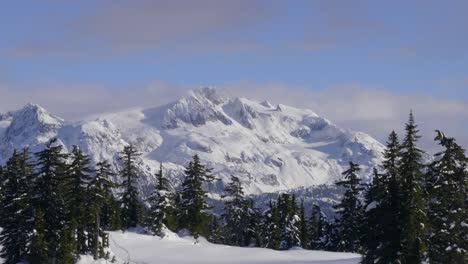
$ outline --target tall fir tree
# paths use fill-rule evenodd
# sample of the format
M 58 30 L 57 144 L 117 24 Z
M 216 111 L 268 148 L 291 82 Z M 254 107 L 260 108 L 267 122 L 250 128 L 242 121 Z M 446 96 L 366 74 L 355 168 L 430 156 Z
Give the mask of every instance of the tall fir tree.
M 66 218 L 66 205 L 64 201 L 63 186 L 63 180 L 66 176 L 68 167 L 66 162 L 68 155 L 64 153 L 62 145 L 58 144 L 56 139 L 52 139 L 45 147 L 45 149 L 36 153 L 37 165 L 37 175 L 34 180 L 33 185 L 33 203 L 36 208 L 36 212 L 41 212 L 43 215 L 43 228 L 44 234 L 37 234 L 36 237 L 43 237 L 48 250 L 47 255 L 49 259 L 48 263 L 54 264 L 58 264 L 58 253 L 60 244 L 61 230 L 63 229 Z M 35 216 L 36 221 L 39 217 Z
M 409 119 L 405 127 L 406 133 L 402 146 L 400 171 L 401 177 L 401 202 L 402 206 L 401 211 L 402 230 L 401 247 L 401 263 L 421 263 L 424 258 L 424 254 L 426 250 L 425 236 L 427 223 L 425 212 L 425 206 L 423 183 L 423 174 L 422 151 L 417 146 L 417 142 L 420 137 L 418 134 L 417 126 L 412 112 L 410 112 Z
M 443 149 L 435 155 L 435 161 L 430 164 L 426 179 L 427 190 L 429 194 L 428 217 L 430 221 L 429 244 L 429 248 L 428 252 L 429 262 L 438 264 L 447 263 L 459 264 L 466 263 L 467 259 L 468 242 L 468 224 L 466 223 L 468 218 L 467 203 L 468 174 L 467 169 L 468 159 L 465 154 L 465 150 L 461 146 L 457 144 L 454 138 L 446 137 L 442 132 L 438 131 L 435 139 Z
M 92 185 L 96 188 L 98 193 L 103 196 L 100 197 L 102 205 L 100 215 L 100 226 L 102 226 L 104 230 L 118 230 L 122 228 L 121 224 L 120 207 L 119 203 L 114 196 L 112 190 L 119 185 L 112 180 L 115 176 L 108 161 L 102 161 L 96 164 L 96 175 Z
M 345 189 L 345 193 L 340 203 L 334 206 L 336 210 L 337 217 L 335 225 L 336 231 L 338 235 L 336 243 L 338 249 L 336 250 L 350 252 L 359 252 L 361 249 L 361 244 L 362 234 L 361 227 L 363 219 L 364 209 L 360 200 L 362 190 L 361 181 L 357 174 L 360 170 L 360 166 L 350 161 L 349 165 L 349 169 L 343 172 L 343 180 L 336 183 L 336 185 Z
M 112 191 L 118 185 L 110 179 L 113 175 L 110 168 L 110 163 L 103 161 L 96 164 L 96 173 L 94 178 L 93 178 L 88 186 L 88 191 L 89 195 L 87 201 L 89 213 L 88 214 L 90 218 L 88 225 L 88 245 L 93 255 L 94 259 L 102 258 L 103 256 L 104 247 L 109 246 L 108 235 L 104 230 L 107 227 L 101 223 L 102 215 L 104 212 L 109 213 L 112 209 L 110 205 L 113 198 Z
M 140 222 L 140 212 L 141 206 L 138 199 L 138 193 L 136 185 L 136 180 L 139 176 L 135 164 L 137 157 L 141 155 L 136 148 L 132 145 L 124 146 L 124 150 L 120 154 L 120 160 L 122 164 L 122 168 L 120 171 L 120 176 L 123 180 L 122 184 L 123 192 L 121 198 L 121 213 L 122 223 L 123 227 L 127 229 L 132 227 L 136 227 Z
M 322 212 L 320 206 L 316 204 L 314 204 L 311 211 L 311 216 L 309 222 L 308 229 L 308 233 L 309 239 L 308 248 L 314 250 L 323 250 L 328 248 L 328 244 L 329 240 L 327 233 L 329 230 L 328 226 L 328 222 L 325 216 Z
M 210 208 L 205 200 L 206 196 L 206 192 L 203 187 L 203 185 L 214 180 L 214 178 L 211 174 L 211 169 L 201 164 L 198 155 L 194 155 L 192 160 L 185 169 L 185 178 L 182 184 L 180 204 L 178 205 L 180 214 L 179 223 L 179 229 L 187 229 L 191 231 L 193 236 L 198 239 L 199 235 L 207 235 L 210 218 L 206 210 Z
M 69 236 L 66 241 L 70 243 L 70 245 L 76 246 L 76 254 L 84 254 L 88 253 L 87 236 L 88 221 L 94 217 L 90 214 L 90 207 L 88 203 L 92 194 L 89 190 L 88 186 L 92 178 L 93 170 L 91 166 L 89 157 L 80 150 L 78 146 L 74 145 L 72 151 L 70 158 L 71 160 L 68 171 L 64 180 L 64 196 L 68 210 L 67 223 L 66 222 L 67 227 L 61 233 Z M 76 243 L 71 240 L 76 239 Z M 65 256 L 64 251 L 61 255 Z M 72 229 L 71 233 L 67 231 Z
M 249 206 L 248 202 L 244 197 L 242 185 L 239 178 L 231 175 L 231 180 L 225 188 L 226 195 L 222 196 L 226 199 L 225 203 L 223 216 L 225 223 L 225 237 L 227 244 L 235 246 L 247 246 L 250 242 L 247 238 L 249 229 L 250 219 Z
M 32 225 L 31 220 L 33 217 L 33 208 L 31 202 L 30 189 L 30 183 L 33 176 L 33 166 L 30 161 L 28 152 L 26 149 L 21 153 L 14 152 L 12 156 L 8 161 L 6 167 L 4 187 L 2 194 L 3 198 L 0 205 L 3 208 L 0 223 L 1 228 L 0 235 L 0 243 L 2 247 L 0 253 L 0 257 L 4 258 L 5 263 L 16 263 L 26 259 L 32 236 Z
M 278 197 L 278 201 L 279 223 L 281 231 L 280 249 L 288 249 L 292 247 L 299 246 L 301 245 L 300 236 L 300 228 L 299 230 L 300 219 L 297 213 L 297 207 L 295 195 L 291 195 L 286 193 L 283 193 Z
M 268 209 L 263 213 L 263 219 L 262 223 L 263 229 L 262 233 L 263 241 L 263 247 L 277 250 L 280 249 L 281 235 L 280 219 L 278 207 L 273 201 L 270 201 Z
M 309 246 L 309 240 L 308 225 L 308 221 L 306 217 L 305 209 L 304 205 L 304 201 L 305 200 L 301 199 L 299 214 L 300 222 L 300 229 L 299 227 L 300 235 L 301 246 L 303 249 L 307 249 Z
M 169 192 L 169 188 L 170 188 L 168 179 L 164 176 L 163 171 L 163 167 L 161 163 L 158 173 L 156 175 L 156 184 L 153 191 L 148 198 L 148 202 L 150 207 L 147 222 L 150 229 L 153 233 L 153 235 L 160 235 L 163 225 L 168 225 L 168 222 L 172 222 L 175 220 L 171 220 L 172 216 L 173 208 L 173 201 L 171 193 Z

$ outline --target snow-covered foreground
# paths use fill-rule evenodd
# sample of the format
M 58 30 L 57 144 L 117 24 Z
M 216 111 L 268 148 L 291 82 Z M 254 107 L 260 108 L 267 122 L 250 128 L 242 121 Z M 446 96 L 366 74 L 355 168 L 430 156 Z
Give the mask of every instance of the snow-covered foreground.
M 359 264 L 360 256 L 356 254 L 301 250 L 277 251 L 259 248 L 242 248 L 211 244 L 202 238 L 198 244 L 194 244 L 193 238 L 187 237 L 182 238 L 172 233 L 167 234 L 164 238 L 138 234 L 131 232 L 110 232 L 111 249 L 113 253 L 117 258 L 119 264 L 128 262 L 131 264 L 180 264 L 188 263 L 195 264 L 232 264 L 236 263 L 255 264 L 280 264 L 306 264 L 318 263 L 335 264 Z M 90 257 L 84 257 L 78 264 L 102 264 L 106 261 L 95 261 Z

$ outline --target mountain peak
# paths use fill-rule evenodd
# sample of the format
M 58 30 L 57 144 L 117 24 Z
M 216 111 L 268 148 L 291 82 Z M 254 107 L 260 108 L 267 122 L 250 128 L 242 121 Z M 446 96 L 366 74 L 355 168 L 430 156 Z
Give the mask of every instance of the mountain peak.
M 189 91 L 189 97 L 190 97 L 201 100 L 205 99 L 216 105 L 218 105 L 224 102 L 224 98 L 219 94 L 216 88 L 210 87 L 204 87 L 200 88 Z
M 52 125 L 60 125 L 64 120 L 61 118 L 54 115 L 49 112 L 44 108 L 37 104 L 31 103 L 27 103 L 23 108 L 13 113 L 13 120 L 18 119 L 32 121 L 36 121 L 40 123 Z

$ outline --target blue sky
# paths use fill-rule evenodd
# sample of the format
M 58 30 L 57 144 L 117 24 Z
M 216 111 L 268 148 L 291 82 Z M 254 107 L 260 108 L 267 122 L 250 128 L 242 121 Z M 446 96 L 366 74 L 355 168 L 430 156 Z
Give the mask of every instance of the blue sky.
M 285 103 L 318 108 L 314 110 L 354 129 L 363 130 L 383 139 L 384 132 L 375 130 L 375 122 L 404 122 L 404 117 L 411 107 L 426 123 L 446 126 L 457 135 L 468 135 L 467 127 L 458 124 L 467 120 L 468 82 L 468 1 L 245 1 L 201 0 L 157 1 L 144 0 L 138 1 L 105 0 L 63 1 L 56 0 L 34 1 L 17 0 L 3 3 L 0 12 L 0 94 L 0 111 L 17 108 L 27 100 L 36 100 L 65 117 L 76 117 L 75 107 L 95 103 L 89 107 L 90 111 L 108 110 L 100 102 L 91 100 L 83 93 L 100 94 L 129 98 L 128 94 L 141 93 L 128 102 L 122 99 L 110 107 L 130 106 L 148 98 L 149 89 L 153 98 L 144 104 L 161 103 L 161 98 L 168 99 L 178 96 L 184 90 L 204 85 L 213 85 L 247 97 L 265 97 L 275 101 L 285 99 L 283 94 L 290 94 Z M 392 100 L 390 109 L 380 109 L 381 115 L 359 117 L 346 115 L 360 104 L 368 104 L 362 98 L 371 100 L 383 94 Z M 343 110 L 335 111 L 317 102 L 308 105 L 305 101 L 313 101 L 318 94 L 331 102 L 342 102 L 350 92 L 361 96 L 346 107 L 334 106 Z M 410 102 L 422 97 L 432 104 L 417 102 L 414 108 Z M 368 111 L 374 111 L 375 104 L 370 104 Z M 442 109 L 436 115 L 434 109 Z

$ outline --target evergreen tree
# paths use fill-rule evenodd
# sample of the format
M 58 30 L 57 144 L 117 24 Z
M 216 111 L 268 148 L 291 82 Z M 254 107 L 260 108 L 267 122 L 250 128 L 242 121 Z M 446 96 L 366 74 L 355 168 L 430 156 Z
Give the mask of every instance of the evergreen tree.
M 109 213 L 112 209 L 110 205 L 112 198 L 113 200 L 112 192 L 112 188 L 114 188 L 118 185 L 109 178 L 113 176 L 110 168 L 110 164 L 105 161 L 96 164 L 96 174 L 88 186 L 89 198 L 87 202 L 89 209 L 90 220 L 88 226 L 88 247 L 92 250 L 94 259 L 97 259 L 103 256 L 104 247 L 108 246 L 108 235 L 102 227 L 106 227 L 101 222 L 103 212 Z
M 112 189 L 118 186 L 112 179 L 115 175 L 112 171 L 111 166 L 107 161 L 102 161 L 96 164 L 96 175 L 91 185 L 97 190 L 95 192 L 99 194 L 96 200 L 101 205 L 100 220 L 100 226 L 102 226 L 104 230 L 118 230 L 122 228 L 121 224 L 120 207 L 119 203 L 115 198 L 113 194 Z
M 308 227 L 308 222 L 306 218 L 305 210 L 304 205 L 304 201 L 305 200 L 301 199 L 300 210 L 299 214 L 300 220 L 300 236 L 301 246 L 302 248 L 307 249 L 309 246 Z
M 365 210 L 364 217 L 365 225 L 363 225 L 363 245 L 365 249 L 362 263 L 366 263 L 373 264 L 380 260 L 380 255 L 378 251 L 381 249 L 383 242 L 383 233 L 386 219 L 385 218 L 385 206 L 383 206 L 383 199 L 387 194 L 387 188 L 383 176 L 379 174 L 376 168 L 374 168 L 374 174 L 372 182 L 366 189 L 365 200 Z
M 22 154 L 18 153 L 14 151 L 13 156 L 8 160 L 4 180 L 4 187 L 2 191 L 3 198 L 0 205 L 3 208 L 1 218 L 0 244 L 2 245 L 0 256 L 4 259 L 5 263 L 17 263 L 26 258 L 32 234 L 31 221 L 33 214 L 29 187 L 33 171 L 33 166 L 30 162 L 27 150 L 25 149 Z
M 336 185 L 345 189 L 345 192 L 343 197 L 339 204 L 335 205 L 336 213 L 338 217 L 335 224 L 337 234 L 338 234 L 337 248 L 339 251 L 354 252 L 359 252 L 361 239 L 361 225 L 362 225 L 364 209 L 360 201 L 360 195 L 362 190 L 360 178 L 355 174 L 360 171 L 359 165 L 350 162 L 349 164 L 350 168 L 343 173 L 344 179 L 336 183 Z
M 28 260 L 31 264 L 40 263 L 48 263 L 49 259 L 49 253 L 48 244 L 45 238 L 45 231 L 44 214 L 40 208 L 35 210 L 34 232 L 33 232 L 29 255 Z
M 262 235 L 264 239 L 263 244 L 264 247 L 274 249 L 280 249 L 281 236 L 280 219 L 278 208 L 276 204 L 271 201 L 269 203 L 269 208 L 264 212 L 263 217 L 263 235 Z
M 67 166 L 66 161 L 67 155 L 63 153 L 62 145 L 56 144 L 56 139 L 52 139 L 46 146 L 44 150 L 36 153 L 38 172 L 34 180 L 33 193 L 33 203 L 37 210 L 43 214 L 43 231 L 44 229 L 43 239 L 47 245 L 49 262 L 53 264 L 57 264 L 57 261 L 61 231 L 64 227 L 66 212 L 66 206 L 64 200 L 62 184 L 67 172 Z M 35 219 L 37 220 L 37 215 Z
M 281 236 L 280 249 L 288 249 L 292 247 L 299 246 L 301 245 L 300 236 L 300 232 L 299 227 L 300 219 L 297 213 L 297 206 L 295 197 L 285 193 L 279 196 L 278 201 L 279 223 L 281 231 Z
M 185 228 L 191 231 L 193 236 L 198 239 L 199 235 L 207 233 L 207 229 L 209 225 L 210 218 L 206 211 L 209 207 L 205 199 L 206 195 L 206 192 L 203 188 L 203 184 L 213 181 L 214 177 L 210 175 L 211 171 L 212 170 L 201 164 L 198 155 L 194 155 L 192 160 L 186 168 L 185 171 L 185 178 L 182 184 L 181 197 L 179 208 L 179 212 L 181 213 L 179 223 L 179 229 Z
M 124 190 L 121 199 L 122 208 L 121 212 L 122 222 L 123 227 L 126 228 L 136 227 L 140 221 L 139 217 L 140 213 L 140 206 L 138 198 L 138 193 L 135 181 L 139 176 L 136 169 L 135 164 L 136 159 L 140 154 L 137 150 L 132 144 L 123 148 L 125 149 L 120 153 L 120 159 L 122 163 L 122 169 L 120 172 L 120 176 L 123 179 L 122 186 Z
M 328 223 L 325 216 L 322 212 L 318 204 L 314 204 L 312 208 L 311 216 L 309 222 L 308 234 L 310 236 L 309 240 L 310 240 L 308 248 L 314 250 L 323 250 L 328 248 L 328 244 L 329 240 L 327 236 L 328 228 Z
M 419 138 L 417 127 L 415 123 L 412 111 L 409 116 L 409 120 L 405 127 L 406 135 L 402 145 L 401 162 L 400 168 L 402 193 L 401 198 L 402 210 L 401 208 L 402 236 L 401 241 L 402 247 L 401 258 L 401 262 L 406 263 L 422 263 L 425 250 L 425 227 L 427 223 L 425 212 L 425 208 L 423 182 L 423 176 L 422 151 L 416 145 Z
M 231 182 L 227 185 L 225 189 L 226 195 L 222 196 L 228 199 L 225 201 L 224 212 L 223 217 L 225 221 L 225 237 L 227 244 L 237 246 L 246 246 L 251 242 L 247 238 L 248 234 L 247 233 L 250 220 L 249 207 L 248 201 L 243 197 L 244 195 L 242 185 L 239 178 L 231 175 Z
M 150 229 L 153 233 L 153 235 L 159 235 L 163 226 L 168 223 L 168 218 L 170 218 L 172 212 L 173 204 L 169 190 L 169 183 L 168 179 L 164 177 L 162 164 L 160 164 L 160 167 L 156 177 L 157 182 L 154 189 L 153 193 L 149 196 L 148 201 L 150 206 L 149 211 L 149 216 L 147 221 Z
M 208 239 L 211 243 L 220 244 L 225 244 L 226 241 L 224 235 L 225 233 L 223 227 L 219 222 L 220 222 L 218 218 L 219 217 L 213 216 L 210 225 L 210 235 Z
M 67 233 L 68 236 L 67 241 L 72 245 L 76 245 L 76 251 L 80 254 L 86 254 L 89 249 L 87 243 L 87 236 L 86 234 L 90 219 L 94 219 L 89 209 L 89 200 L 93 193 L 89 192 L 88 186 L 92 178 L 93 169 L 91 167 L 89 157 L 82 152 L 77 146 L 73 146 L 71 157 L 70 155 L 71 161 L 66 177 L 64 180 L 64 196 L 68 210 L 67 232 L 71 229 L 72 230 L 71 234 Z M 76 237 L 76 243 L 69 241 L 75 238 Z M 63 234 L 65 234 L 66 230 L 62 230 Z
M 442 132 L 438 131 L 438 135 L 435 139 L 444 149 L 435 155 L 435 160 L 429 167 L 426 179 L 427 188 L 430 195 L 428 210 L 428 214 L 430 222 L 429 249 L 429 263 L 448 263 L 459 264 L 466 263 L 468 246 L 468 226 L 466 222 L 468 218 L 467 207 L 467 186 L 468 176 L 467 169 L 468 159 L 463 148 L 455 142 L 455 139 L 446 137 Z

